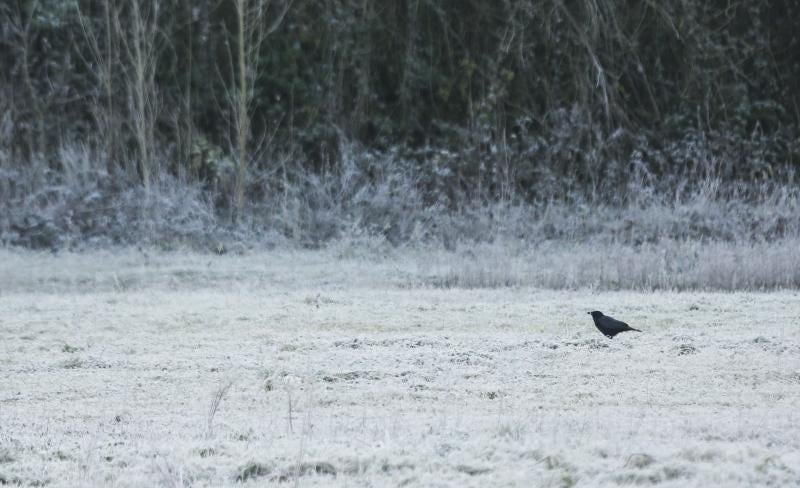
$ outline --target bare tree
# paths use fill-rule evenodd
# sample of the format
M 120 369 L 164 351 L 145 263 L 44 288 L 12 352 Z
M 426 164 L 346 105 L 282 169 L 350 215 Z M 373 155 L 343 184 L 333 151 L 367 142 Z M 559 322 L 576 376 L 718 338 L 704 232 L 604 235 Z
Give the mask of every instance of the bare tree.
M 279 27 L 292 4 L 292 0 L 288 0 L 281 6 L 272 22 L 268 22 L 267 14 L 270 10 L 271 0 L 234 0 L 237 23 L 237 41 L 235 78 L 237 86 L 228 92 L 232 115 L 232 122 L 235 135 L 235 160 L 234 203 L 235 215 L 239 216 L 244 205 L 247 172 L 251 157 L 248 146 L 252 138 L 251 115 L 254 99 L 254 83 L 260 72 L 259 56 L 267 37 Z
M 35 53 L 31 46 L 34 34 L 33 21 L 40 6 L 38 0 L 28 3 L 27 10 L 18 3 L 15 9 L 8 9 L 5 13 L 8 28 L 15 39 L 16 54 L 18 58 L 20 73 L 26 96 L 24 100 L 27 104 L 28 110 L 32 115 L 33 122 L 27 132 L 27 142 L 30 160 L 36 156 L 41 157 L 45 150 L 45 107 L 39 92 L 36 87 L 32 75 L 32 57 Z
M 91 17 L 86 17 L 78 6 L 78 19 L 91 56 L 91 63 L 99 69 L 93 70 L 105 101 L 98 98 L 92 112 L 94 116 L 96 126 L 99 130 L 108 169 L 111 170 L 117 147 L 117 116 L 114 104 L 114 94 L 113 83 L 114 65 L 117 59 L 112 40 L 116 29 L 112 22 L 112 18 L 116 18 L 116 9 L 111 0 L 103 0 L 103 32 L 98 33 L 91 21 Z
M 159 0 L 151 0 L 148 8 L 144 8 L 139 0 L 130 0 L 127 25 L 123 25 L 119 11 L 114 12 L 114 22 L 119 33 L 124 33 L 121 38 L 125 56 L 126 84 L 128 99 L 129 120 L 136 143 L 139 175 L 147 191 L 154 175 L 155 154 L 154 128 L 158 111 L 158 94 L 155 82 L 158 50 L 157 48 Z

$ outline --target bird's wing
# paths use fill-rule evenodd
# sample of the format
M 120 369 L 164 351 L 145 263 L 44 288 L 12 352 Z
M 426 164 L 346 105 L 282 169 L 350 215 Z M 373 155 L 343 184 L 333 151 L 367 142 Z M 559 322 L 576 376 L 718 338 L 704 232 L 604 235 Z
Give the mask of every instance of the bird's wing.
M 601 319 L 601 325 L 606 328 L 610 330 L 618 331 L 622 331 L 630 329 L 629 325 L 623 322 L 608 316 L 602 316 Z

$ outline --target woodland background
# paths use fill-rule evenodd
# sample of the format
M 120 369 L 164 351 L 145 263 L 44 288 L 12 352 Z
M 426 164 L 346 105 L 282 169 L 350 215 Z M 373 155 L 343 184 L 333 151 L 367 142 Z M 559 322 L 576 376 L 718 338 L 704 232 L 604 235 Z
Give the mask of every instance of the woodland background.
M 771 242 L 800 235 L 800 203 L 795 176 L 800 166 L 800 4 L 793 0 L 760 1 L 432 0 L 325 0 L 5 0 L 0 7 L 0 240 L 5 244 L 54 249 L 144 243 L 170 248 L 181 245 L 218 250 L 233 246 L 285 243 L 316 247 L 341 238 L 380 239 L 394 246 L 429 242 L 452 250 L 465 243 L 511 238 L 527 242 L 600 240 L 634 246 L 665 241 Z

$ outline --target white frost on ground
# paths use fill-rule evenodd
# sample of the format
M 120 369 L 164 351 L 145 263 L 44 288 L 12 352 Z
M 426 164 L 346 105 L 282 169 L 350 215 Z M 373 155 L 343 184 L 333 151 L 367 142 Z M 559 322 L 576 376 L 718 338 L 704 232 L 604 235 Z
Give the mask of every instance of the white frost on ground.
M 800 297 L 796 291 L 765 293 L 714 293 L 547 291 L 524 287 L 462 290 L 413 286 L 420 262 L 398 256 L 380 260 L 338 259 L 329 252 L 274 252 L 243 257 L 161 254 L 149 256 L 136 252 L 52 255 L 0 250 L 0 484 L 63 486 L 216 486 L 280 484 L 319 486 L 798 486 L 800 480 Z M 586 311 L 600 309 L 646 331 L 607 340 L 595 330 Z

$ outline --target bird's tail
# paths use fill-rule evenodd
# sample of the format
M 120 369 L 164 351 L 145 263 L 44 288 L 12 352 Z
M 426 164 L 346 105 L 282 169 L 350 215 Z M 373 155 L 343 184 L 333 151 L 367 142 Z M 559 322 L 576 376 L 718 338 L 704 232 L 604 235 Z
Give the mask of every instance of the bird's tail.
M 641 330 L 637 329 L 631 327 L 629 330 L 638 332 L 642 332 Z

